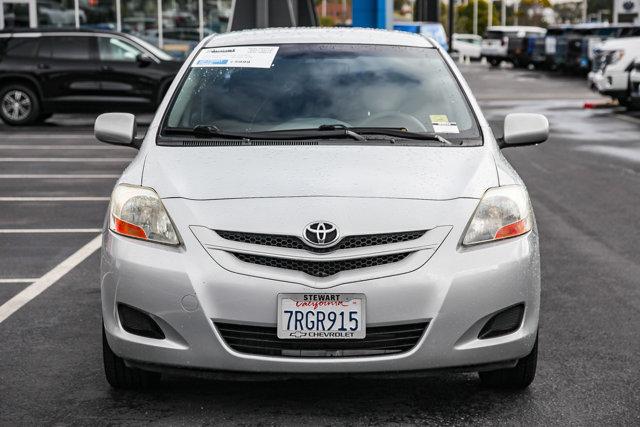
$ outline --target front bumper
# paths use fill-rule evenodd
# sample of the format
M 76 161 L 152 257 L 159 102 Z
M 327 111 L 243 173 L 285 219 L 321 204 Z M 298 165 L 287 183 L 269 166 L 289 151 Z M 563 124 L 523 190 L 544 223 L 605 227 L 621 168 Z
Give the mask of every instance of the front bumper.
M 600 71 L 590 72 L 588 76 L 589 86 L 595 91 L 599 92 L 600 94 L 614 98 L 622 98 L 628 96 L 628 73 L 623 71 L 620 72 L 608 69 L 604 72 Z
M 378 274 L 358 280 L 356 274 L 341 282 L 286 280 L 231 271 L 229 266 L 214 259 L 193 233 L 183 233 L 184 246 L 176 248 L 139 241 L 116 235 L 108 231 L 104 233 L 101 282 L 103 318 L 108 342 L 115 354 L 135 364 L 215 371 L 237 371 L 253 373 L 355 373 L 430 370 L 511 362 L 528 354 L 533 346 L 538 328 L 540 280 L 536 230 L 521 237 L 461 250 L 458 244 L 464 227 L 452 227 L 437 251 L 419 250 L 405 262 L 423 264 L 399 274 Z M 311 292 L 364 293 L 367 299 L 367 326 L 378 326 L 426 320 L 431 323 L 413 350 L 400 354 L 360 357 L 318 357 L 302 358 L 251 355 L 234 351 L 223 340 L 214 325 L 214 321 L 260 325 L 276 325 L 277 294 Z M 118 301 L 150 313 L 166 334 L 166 339 L 158 340 L 134 335 L 122 329 L 117 314 Z M 477 339 L 479 331 L 491 316 L 502 309 L 520 303 L 526 304 L 522 327 L 510 334 L 488 339 Z M 467 218 L 476 206 L 477 200 L 460 200 L 457 209 Z

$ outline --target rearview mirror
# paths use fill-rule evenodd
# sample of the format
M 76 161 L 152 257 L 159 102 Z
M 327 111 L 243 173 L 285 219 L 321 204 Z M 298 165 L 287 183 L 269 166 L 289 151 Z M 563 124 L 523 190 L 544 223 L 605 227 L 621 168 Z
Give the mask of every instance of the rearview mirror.
M 94 126 L 94 135 L 99 141 L 116 145 L 128 145 L 137 148 L 139 147 L 135 138 L 137 133 L 137 127 L 135 115 L 128 113 L 105 113 L 97 117 Z
M 506 115 L 504 122 L 504 131 L 503 136 L 499 142 L 500 148 L 515 146 L 534 145 L 546 141 L 549 134 L 549 124 L 547 119 L 544 115 L 538 114 L 516 113 Z

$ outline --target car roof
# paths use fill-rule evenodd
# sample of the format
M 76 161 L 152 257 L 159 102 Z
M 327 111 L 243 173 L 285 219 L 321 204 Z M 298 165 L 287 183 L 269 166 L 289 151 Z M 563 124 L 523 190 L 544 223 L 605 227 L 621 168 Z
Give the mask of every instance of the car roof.
M 128 36 L 128 34 L 109 30 L 93 29 L 77 29 L 51 28 L 46 29 L 8 29 L 0 30 L 0 36 L 16 36 L 18 37 L 22 35 L 31 37 L 35 37 L 46 34 L 110 34 L 124 36 Z
M 391 31 L 375 29 L 355 28 L 337 28 L 297 27 L 295 28 L 275 28 L 246 30 L 226 33 L 210 36 L 205 43 L 205 47 L 214 47 L 238 45 L 257 45 L 307 43 L 350 44 L 397 45 L 401 46 L 435 48 L 434 44 L 430 39 L 413 33 L 398 31 Z

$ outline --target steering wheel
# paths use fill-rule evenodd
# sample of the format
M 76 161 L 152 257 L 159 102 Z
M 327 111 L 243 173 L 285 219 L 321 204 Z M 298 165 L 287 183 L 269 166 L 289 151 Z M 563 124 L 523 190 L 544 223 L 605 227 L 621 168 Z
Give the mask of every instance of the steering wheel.
M 359 126 L 364 127 L 370 126 L 393 127 L 406 127 L 408 131 L 421 132 L 429 132 L 422 122 L 414 116 L 409 114 L 396 111 L 384 111 L 373 115 L 364 120 Z

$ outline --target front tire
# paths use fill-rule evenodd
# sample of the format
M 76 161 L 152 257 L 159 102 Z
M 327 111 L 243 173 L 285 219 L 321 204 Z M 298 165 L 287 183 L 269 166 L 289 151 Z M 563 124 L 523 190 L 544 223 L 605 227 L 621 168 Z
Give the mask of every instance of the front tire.
M 532 351 L 526 356 L 518 361 L 515 367 L 511 368 L 483 372 L 479 372 L 480 379 L 483 385 L 489 387 L 494 388 L 518 390 L 526 389 L 533 381 L 535 377 L 537 366 L 538 340 L 537 335 Z
M 40 116 L 40 102 L 33 90 L 25 86 L 16 84 L 11 84 L 0 89 L 0 117 L 6 124 L 14 126 L 33 124 Z
M 103 360 L 105 375 L 107 380 L 112 387 L 119 389 L 142 389 L 149 388 L 159 383 L 161 376 L 159 373 L 146 371 L 138 369 L 127 367 L 123 359 L 117 356 L 111 349 L 107 340 L 105 331 L 103 325 L 102 332 L 103 354 Z

